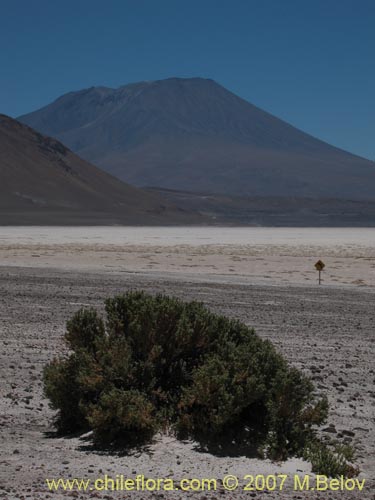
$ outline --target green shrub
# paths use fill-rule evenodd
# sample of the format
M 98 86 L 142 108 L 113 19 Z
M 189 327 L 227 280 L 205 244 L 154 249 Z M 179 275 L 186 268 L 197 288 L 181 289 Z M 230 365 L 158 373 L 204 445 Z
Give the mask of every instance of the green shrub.
M 83 393 L 82 388 L 77 382 L 79 374 L 81 360 L 79 355 L 73 354 L 67 359 L 59 360 L 55 359 L 48 365 L 44 368 L 44 386 L 45 394 L 50 400 L 52 407 L 59 410 L 58 416 L 56 422 L 57 427 L 60 432 L 73 432 L 83 430 L 87 427 L 87 424 L 84 412 L 80 410 Z
M 349 477 L 353 477 L 359 474 L 359 470 L 347 461 L 354 459 L 354 450 L 349 446 L 338 445 L 330 447 L 326 444 L 314 439 L 306 445 L 303 455 L 305 459 L 311 462 L 312 466 L 312 471 L 317 474 L 323 474 L 332 477 L 337 477 L 342 476 Z
M 94 438 L 96 442 L 105 445 L 115 442 L 127 446 L 130 444 L 134 445 L 147 439 L 151 439 L 157 429 L 153 413 L 153 406 L 142 393 L 132 390 L 125 391 L 119 389 L 113 388 L 107 391 L 103 391 L 98 402 L 92 405 L 88 411 L 87 416 L 88 423 L 94 430 Z
M 270 342 L 261 340 L 252 329 L 237 321 L 214 314 L 198 302 L 185 303 L 177 299 L 160 295 L 152 296 L 142 292 L 132 292 L 106 300 L 106 323 L 91 309 L 78 311 L 67 324 L 66 340 L 72 352 L 69 357 L 55 360 L 46 367 L 44 373 L 45 391 L 53 407 L 58 411 L 56 425 L 62 433 L 92 429 L 95 443 L 104 446 L 117 445 L 126 446 L 149 441 L 156 432 L 167 429 L 180 438 L 192 438 L 208 449 L 214 447 L 224 452 L 225 446 L 231 445 L 238 449 L 260 449 L 271 458 L 283 459 L 291 455 L 301 454 L 314 435 L 314 428 L 325 421 L 328 409 L 326 399 L 317 399 L 311 382 L 296 369 L 291 368 Z

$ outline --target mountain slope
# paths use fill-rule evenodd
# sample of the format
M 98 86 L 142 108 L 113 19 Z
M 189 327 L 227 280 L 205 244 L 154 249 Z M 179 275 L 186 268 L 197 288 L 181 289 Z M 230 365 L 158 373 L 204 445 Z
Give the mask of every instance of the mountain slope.
M 172 78 L 166 80 L 136 83 L 115 89 L 96 87 L 64 95 L 51 104 L 35 112 L 22 116 L 20 120 L 42 132 L 58 138 L 83 157 L 122 179 L 139 186 L 151 186 L 192 191 L 224 193 L 231 195 L 325 197 L 360 199 L 374 199 L 375 187 L 375 168 L 374 163 L 336 148 L 293 127 L 238 97 L 213 81 L 199 78 L 185 79 Z
M 172 205 L 163 201 L 160 197 L 127 185 L 83 160 L 73 153 L 57 140 L 46 137 L 26 126 L 4 115 L 0 115 L 0 224 L 111 224 L 116 223 L 139 224 L 165 224 L 191 222 L 200 218 L 188 212 L 175 209 Z

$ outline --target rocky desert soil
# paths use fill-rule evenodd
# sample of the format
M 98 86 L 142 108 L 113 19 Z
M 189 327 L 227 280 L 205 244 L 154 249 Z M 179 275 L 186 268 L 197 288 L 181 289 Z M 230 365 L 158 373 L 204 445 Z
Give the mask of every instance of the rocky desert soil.
M 84 272 L 48 268 L 18 267 L 0 267 L 0 377 L 1 381 L 0 404 L 0 499 L 83 498 L 192 498 L 202 500 L 206 498 L 331 499 L 374 499 L 375 459 L 375 431 L 374 427 L 375 389 L 374 339 L 375 315 L 374 305 L 375 292 L 373 288 L 289 285 L 259 285 L 205 281 L 203 275 L 196 281 L 192 276 L 180 274 L 166 277 L 161 274 Z M 310 465 L 296 459 L 280 464 L 243 457 L 219 457 L 198 451 L 192 443 L 180 443 L 170 436 L 161 436 L 150 446 L 127 455 L 98 453 L 91 446 L 89 436 L 59 437 L 54 434 L 52 412 L 42 392 L 42 367 L 55 356 L 65 354 L 62 338 L 66 321 L 79 307 L 89 305 L 102 309 L 104 298 L 130 289 L 137 289 L 172 294 L 187 300 L 198 299 L 214 310 L 237 318 L 254 327 L 262 337 L 270 339 L 292 364 L 300 368 L 314 379 L 317 389 L 328 394 L 331 407 L 328 434 L 353 445 L 357 452 L 356 463 L 367 482 L 362 492 L 293 492 L 290 480 L 283 492 L 228 492 L 221 487 L 215 492 L 190 492 L 122 493 L 93 491 L 49 492 L 45 478 L 94 478 L 122 474 L 128 477 L 144 474 L 148 478 L 223 478 L 227 473 L 241 477 L 247 474 L 310 473 Z

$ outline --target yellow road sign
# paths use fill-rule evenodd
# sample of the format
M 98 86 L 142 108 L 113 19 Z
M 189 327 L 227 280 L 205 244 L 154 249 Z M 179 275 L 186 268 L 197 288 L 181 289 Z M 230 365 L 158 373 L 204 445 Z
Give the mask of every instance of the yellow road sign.
M 323 262 L 324 261 L 318 260 L 315 265 L 315 267 L 318 271 L 322 271 L 324 269 L 325 265 Z

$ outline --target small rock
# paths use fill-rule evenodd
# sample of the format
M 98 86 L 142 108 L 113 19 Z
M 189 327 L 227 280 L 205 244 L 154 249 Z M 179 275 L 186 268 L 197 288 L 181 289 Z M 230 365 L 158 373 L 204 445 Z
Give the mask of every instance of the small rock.
M 343 435 L 351 437 L 354 437 L 355 435 L 356 434 L 352 431 L 348 430 L 343 430 L 341 431 Z
M 331 433 L 337 433 L 337 431 L 334 425 L 332 424 L 327 427 L 321 430 L 324 432 Z

